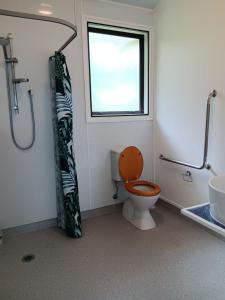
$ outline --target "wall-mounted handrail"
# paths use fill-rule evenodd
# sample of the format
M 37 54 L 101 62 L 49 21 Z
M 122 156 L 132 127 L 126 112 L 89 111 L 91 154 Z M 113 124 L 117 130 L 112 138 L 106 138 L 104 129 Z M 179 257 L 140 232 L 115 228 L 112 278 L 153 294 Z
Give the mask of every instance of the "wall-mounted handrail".
M 216 97 L 217 95 L 217 94 L 216 90 L 214 90 L 209 94 L 207 102 L 206 116 L 205 135 L 204 147 L 203 162 L 200 166 L 191 164 L 185 162 L 174 160 L 164 156 L 163 154 L 160 154 L 159 158 L 162 160 L 176 164 L 188 167 L 195 169 L 201 170 L 205 168 L 207 169 L 211 169 L 211 166 L 209 165 L 207 160 L 208 156 L 208 151 L 209 133 L 210 114 L 211 106 L 211 99 Z
M 66 48 L 66 46 L 70 44 L 72 40 L 74 40 L 77 35 L 77 29 L 75 25 L 69 22 L 59 18 L 43 16 L 34 14 L 19 12 L 7 10 L 0 9 L 0 15 L 15 17 L 20 18 L 28 19 L 37 20 L 55 23 L 63 25 L 72 29 L 74 32 L 65 42 L 58 50 L 58 52 L 60 52 Z

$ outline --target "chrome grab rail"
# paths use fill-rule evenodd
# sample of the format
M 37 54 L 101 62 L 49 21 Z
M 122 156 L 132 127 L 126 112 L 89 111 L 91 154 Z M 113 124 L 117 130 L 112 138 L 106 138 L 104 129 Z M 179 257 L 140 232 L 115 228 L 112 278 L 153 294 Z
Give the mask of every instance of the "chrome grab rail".
M 160 154 L 159 159 L 176 164 L 188 167 L 195 169 L 201 170 L 205 168 L 209 170 L 211 169 L 211 167 L 208 163 L 207 160 L 208 154 L 208 150 L 209 132 L 210 112 L 211 108 L 211 99 L 216 97 L 217 96 L 217 92 L 218 91 L 214 90 L 209 94 L 207 102 L 206 116 L 205 135 L 204 149 L 203 162 L 200 166 L 195 165 L 180 161 L 174 160 L 164 156 L 163 154 Z
M 74 32 L 65 42 L 58 50 L 58 52 L 60 52 L 66 48 L 66 46 L 70 44 L 72 40 L 74 40 L 77 35 L 77 29 L 75 25 L 69 22 L 59 18 L 43 16 L 34 14 L 19 12 L 6 10 L 0 9 L 0 15 L 15 17 L 20 18 L 35 20 L 50 22 L 60 24 L 65 26 L 71 28 Z

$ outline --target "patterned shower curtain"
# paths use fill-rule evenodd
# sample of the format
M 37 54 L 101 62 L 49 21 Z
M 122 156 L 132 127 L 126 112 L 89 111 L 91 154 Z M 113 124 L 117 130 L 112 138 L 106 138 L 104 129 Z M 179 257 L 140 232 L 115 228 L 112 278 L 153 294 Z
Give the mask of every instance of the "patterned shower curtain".
M 53 122 L 55 137 L 55 147 L 56 169 L 57 207 L 57 213 L 58 227 L 59 227 L 66 231 L 68 236 L 78 238 L 82 236 L 81 227 L 81 218 L 79 202 L 78 185 L 73 148 L 73 122 L 71 81 L 66 62 L 65 56 L 61 53 L 56 52 L 54 56 L 50 58 L 50 75 L 52 92 L 53 116 Z

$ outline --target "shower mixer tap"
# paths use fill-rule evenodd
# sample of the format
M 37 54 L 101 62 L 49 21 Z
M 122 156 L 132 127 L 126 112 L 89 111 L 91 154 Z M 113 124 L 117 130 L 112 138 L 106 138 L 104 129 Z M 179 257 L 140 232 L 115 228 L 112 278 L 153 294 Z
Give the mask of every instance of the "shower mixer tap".
M 5 61 L 5 63 L 18 63 L 18 59 L 16 58 L 6 58 Z
M 13 79 L 13 83 L 17 84 L 29 82 L 29 78 L 15 78 L 17 79 Z
M 18 84 L 25 83 L 29 82 L 29 78 L 16 78 L 12 79 L 12 82 L 15 87 L 15 93 L 16 93 L 14 97 L 15 101 L 14 99 L 13 109 L 15 113 L 19 114 L 19 106 L 18 101 L 17 90 L 16 85 Z

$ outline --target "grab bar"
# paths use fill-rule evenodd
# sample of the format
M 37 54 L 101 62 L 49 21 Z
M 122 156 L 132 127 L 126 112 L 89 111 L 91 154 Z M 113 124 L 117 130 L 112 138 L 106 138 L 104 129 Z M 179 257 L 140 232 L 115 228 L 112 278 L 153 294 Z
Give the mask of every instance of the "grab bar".
M 206 116 L 205 135 L 204 149 L 203 162 L 200 166 L 195 165 L 180 161 L 174 160 L 164 156 L 163 154 L 160 154 L 159 159 L 176 164 L 188 167 L 195 169 L 201 170 L 205 168 L 209 170 L 211 169 L 211 167 L 208 163 L 207 160 L 208 154 L 208 150 L 209 132 L 210 115 L 211 105 L 211 99 L 216 97 L 217 96 L 217 92 L 218 91 L 214 90 L 209 94 L 207 102 Z

